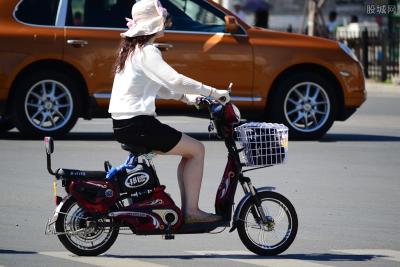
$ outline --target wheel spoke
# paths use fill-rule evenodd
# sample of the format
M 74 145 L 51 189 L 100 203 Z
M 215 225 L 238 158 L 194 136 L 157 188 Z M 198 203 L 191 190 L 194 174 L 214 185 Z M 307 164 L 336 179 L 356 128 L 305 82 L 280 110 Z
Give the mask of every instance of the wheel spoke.
M 49 115 L 49 119 L 52 125 L 53 126 L 57 125 L 56 124 L 54 120 L 53 114 L 51 115 Z
M 56 99 L 54 100 L 58 100 L 63 97 L 67 95 L 64 91 L 63 93 L 62 93 L 54 98 Z
M 42 110 L 38 109 L 40 110 L 37 110 L 37 111 L 31 118 L 32 121 L 40 114 L 42 113 Z M 43 113 L 42 115 L 44 116 Z
M 284 218 L 285 216 L 285 212 L 283 208 L 281 207 L 280 206 L 279 211 L 277 215 L 272 218 L 274 218 L 274 222 L 277 223 L 281 222 Z
M 59 116 L 62 120 L 65 120 L 65 117 L 64 116 L 60 111 L 56 110 L 55 109 L 54 114 L 55 114 Z
M 51 91 L 49 95 L 52 97 L 55 97 L 56 87 L 56 83 L 53 82 L 52 84 Z
M 305 98 L 310 98 L 310 93 L 311 85 L 309 82 L 306 87 L 306 91 Z
M 42 82 L 41 85 L 42 93 L 42 97 L 45 97 L 47 95 L 46 90 L 46 86 L 45 82 Z
M 297 106 L 297 105 L 300 103 L 290 98 L 288 98 L 288 101 Z
M 304 113 L 299 112 L 298 116 L 297 117 L 293 122 L 295 124 L 299 122 L 300 120 L 304 118 Z
M 30 95 L 36 97 L 39 101 L 42 100 L 43 97 L 34 92 L 31 92 Z
M 30 103 L 26 104 L 31 107 L 33 107 L 38 108 L 38 109 L 42 107 L 42 105 L 38 104 Z
M 64 108 L 71 107 L 71 104 L 59 104 L 55 107 L 60 108 Z
M 318 110 L 314 110 L 315 113 L 325 115 L 326 113 Z
M 289 113 L 286 113 L 290 116 L 292 114 L 296 112 L 299 112 L 301 109 L 301 107 L 297 107 L 293 109 L 287 112 Z
M 318 124 L 318 121 L 315 114 L 315 110 L 314 110 L 310 112 L 312 113 L 311 114 L 312 118 L 316 125 Z
M 295 92 L 296 92 L 296 93 L 299 97 L 300 99 L 304 99 L 304 95 L 300 92 L 299 92 L 297 88 L 293 91 Z
M 320 93 L 320 90 L 317 86 L 315 93 L 311 98 L 313 101 L 317 101 L 316 100 Z
M 48 114 L 47 113 L 43 113 L 42 119 L 41 120 L 39 124 L 40 126 L 44 126 L 43 125 L 46 121 L 47 117 L 48 119 Z
M 304 124 L 306 129 L 308 129 L 308 112 L 306 113 L 304 113 Z

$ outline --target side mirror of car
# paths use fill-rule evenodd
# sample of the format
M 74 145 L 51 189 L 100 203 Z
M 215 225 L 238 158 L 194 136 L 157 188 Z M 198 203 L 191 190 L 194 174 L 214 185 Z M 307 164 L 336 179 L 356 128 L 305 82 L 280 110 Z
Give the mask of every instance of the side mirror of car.
M 224 17 L 225 22 L 226 32 L 231 33 L 236 33 L 238 31 L 239 25 L 237 21 L 236 17 L 227 15 L 227 16 Z

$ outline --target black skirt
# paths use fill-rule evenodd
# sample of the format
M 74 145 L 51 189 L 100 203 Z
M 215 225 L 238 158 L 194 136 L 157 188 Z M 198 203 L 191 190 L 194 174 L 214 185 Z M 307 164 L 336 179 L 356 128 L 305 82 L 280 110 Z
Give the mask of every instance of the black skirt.
M 182 136 L 182 133 L 175 129 L 167 125 L 162 123 L 153 116 L 141 115 L 129 119 L 117 120 L 113 119 L 114 136 L 118 142 L 126 144 L 138 145 L 143 146 L 152 151 L 155 150 L 157 151 L 168 152 L 178 144 Z

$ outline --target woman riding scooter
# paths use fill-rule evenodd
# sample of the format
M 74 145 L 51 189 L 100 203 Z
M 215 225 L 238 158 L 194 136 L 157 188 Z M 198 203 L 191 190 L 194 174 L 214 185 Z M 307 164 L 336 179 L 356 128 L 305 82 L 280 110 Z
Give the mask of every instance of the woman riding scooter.
M 198 95 L 209 96 L 217 100 L 222 99 L 227 103 L 230 99 L 228 91 L 215 89 L 178 73 L 163 60 L 161 53 L 154 45 L 154 39 L 163 36 L 168 13 L 157 0 L 141 0 L 132 6 L 132 19 L 127 19 L 128 31 L 121 34 L 122 39 L 118 56 L 115 65 L 115 75 L 109 109 L 113 122 L 114 135 L 118 142 L 134 145 L 143 146 L 148 150 L 162 155 L 177 155 L 182 156 L 177 172 L 179 186 L 181 194 L 181 202 L 185 223 L 212 222 L 222 220 L 220 216 L 204 212 L 198 208 L 199 196 L 203 172 L 205 150 L 202 143 L 175 129 L 158 121 L 155 117 L 155 100 L 156 96 L 166 99 L 172 99 L 179 100 L 188 104 L 194 104 Z

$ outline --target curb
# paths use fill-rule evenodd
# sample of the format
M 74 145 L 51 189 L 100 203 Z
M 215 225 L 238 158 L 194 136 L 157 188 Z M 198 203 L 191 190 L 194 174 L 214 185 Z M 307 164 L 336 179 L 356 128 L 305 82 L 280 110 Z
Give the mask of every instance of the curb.
M 400 85 L 392 84 L 381 83 L 371 80 L 366 80 L 365 84 L 367 92 L 375 93 L 379 93 L 379 92 L 384 93 L 388 93 L 399 94 L 400 96 Z

